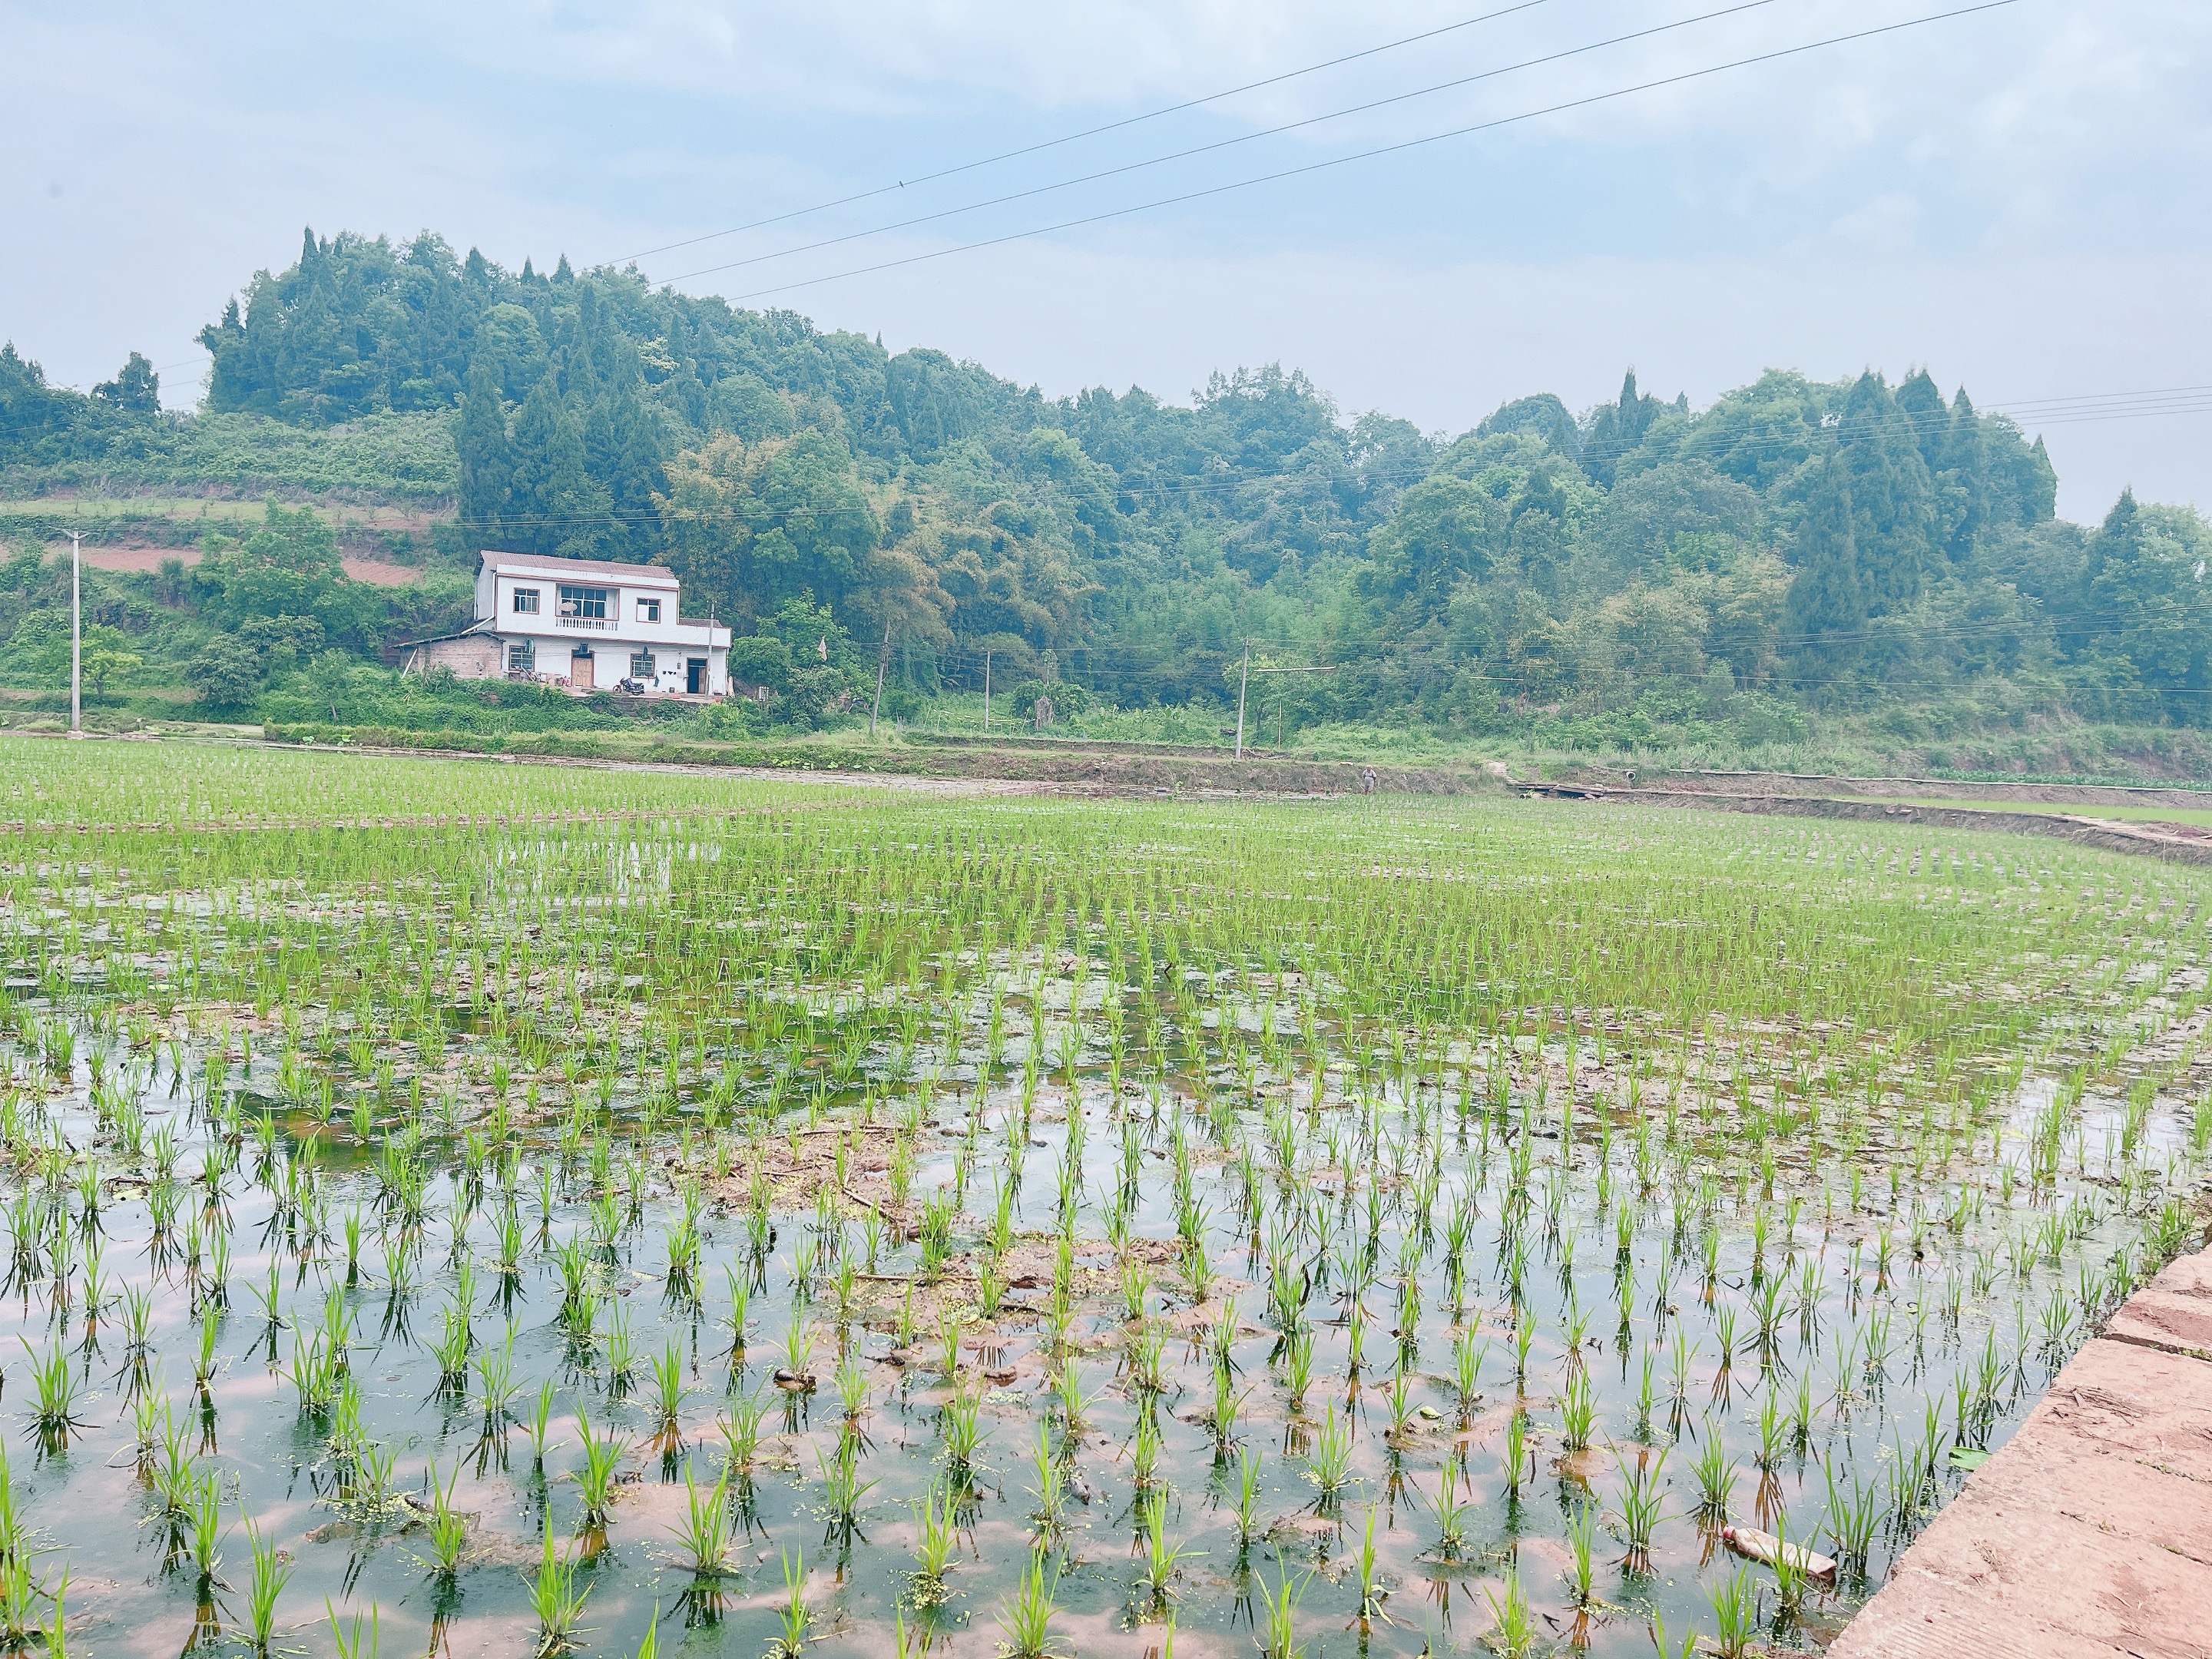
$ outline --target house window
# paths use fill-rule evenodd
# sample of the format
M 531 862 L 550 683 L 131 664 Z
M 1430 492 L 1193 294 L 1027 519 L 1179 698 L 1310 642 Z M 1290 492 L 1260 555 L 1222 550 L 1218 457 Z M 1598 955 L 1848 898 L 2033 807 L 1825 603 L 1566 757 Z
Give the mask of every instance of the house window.
M 537 614 L 540 609 L 540 590 L 533 588 L 516 588 L 513 593 L 513 611 L 519 614 Z
M 640 599 L 637 603 L 637 619 L 642 623 L 658 623 L 661 619 L 661 601 L 658 599 Z
M 603 587 L 586 587 L 563 584 L 558 588 L 559 616 L 565 618 L 586 618 L 604 620 L 607 617 L 609 591 Z
M 510 643 L 507 649 L 507 672 L 517 675 L 533 675 L 535 672 L 534 644 L 530 641 Z
M 653 653 L 647 651 L 631 653 L 629 659 L 629 676 L 632 679 L 649 681 L 654 678 L 656 672 L 656 660 Z

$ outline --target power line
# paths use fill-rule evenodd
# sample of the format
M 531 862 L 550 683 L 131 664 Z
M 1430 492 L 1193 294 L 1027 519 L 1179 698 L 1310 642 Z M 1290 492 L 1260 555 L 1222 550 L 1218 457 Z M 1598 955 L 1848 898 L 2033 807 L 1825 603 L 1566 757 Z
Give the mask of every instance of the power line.
M 799 218 L 1128 128 L 1442 36 L 1550 3 L 1548 0 L 1522 0 L 1515 4 L 1208 94 L 916 176 L 758 220 L 619 257 L 618 264 Z
M 1777 3 L 1778 0 L 1739 0 L 1739 3 L 1680 20 L 1624 33 L 1320 114 L 968 204 L 939 210 L 900 221 L 697 270 L 665 280 L 675 283 L 813 252 L 1093 183 L 1195 156 L 1210 154 L 1502 76 Z
M 1548 116 L 1592 106 L 1649 91 L 1681 84 L 1732 70 L 2004 8 L 2019 0 L 1983 0 L 1983 3 L 1767 52 L 1417 137 L 1121 208 L 1080 216 L 1046 225 L 727 296 L 732 302 L 788 292 L 1127 217 L 1143 212 L 1209 199 L 1261 185 L 1311 174 Z

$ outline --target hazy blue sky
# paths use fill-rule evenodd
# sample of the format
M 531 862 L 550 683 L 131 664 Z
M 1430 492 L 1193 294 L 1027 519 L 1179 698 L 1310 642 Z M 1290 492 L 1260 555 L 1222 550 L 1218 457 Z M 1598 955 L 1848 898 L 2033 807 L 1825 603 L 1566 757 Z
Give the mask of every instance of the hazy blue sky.
M 1785 0 L 1269 137 L 1263 130 L 1719 9 L 1728 0 L 1547 0 L 1407 48 L 927 185 L 896 182 L 1500 9 L 1515 0 L 1382 0 L 1362 6 L 1219 0 L 744 5 L 696 0 L 331 8 L 264 4 L 0 3 L 12 88 L 1 178 L 0 331 L 61 381 L 89 386 L 137 348 L 162 365 L 168 402 L 190 402 L 204 361 L 191 337 L 255 268 L 289 263 L 304 226 L 405 236 L 425 226 L 507 263 L 610 260 L 884 185 L 889 194 L 639 261 L 650 276 L 967 357 L 1054 394 L 1101 383 L 1182 398 L 1212 370 L 1274 360 L 1304 368 L 1349 412 L 1375 406 L 1455 433 L 1510 396 L 1552 389 L 1578 409 L 1612 394 L 1632 362 L 1647 389 L 1701 402 L 1773 365 L 1823 376 L 1925 365 L 1986 405 L 2212 384 L 2212 14 L 2206 0 L 2033 0 L 1168 208 L 856 277 L 811 279 L 1522 112 L 1948 7 L 1940 0 Z M 2120 486 L 2212 507 L 2212 412 L 2160 418 L 2022 422 L 2048 436 L 2069 516 L 2100 515 Z M 805 243 L 1229 138 L 1230 148 L 809 253 L 761 258 Z

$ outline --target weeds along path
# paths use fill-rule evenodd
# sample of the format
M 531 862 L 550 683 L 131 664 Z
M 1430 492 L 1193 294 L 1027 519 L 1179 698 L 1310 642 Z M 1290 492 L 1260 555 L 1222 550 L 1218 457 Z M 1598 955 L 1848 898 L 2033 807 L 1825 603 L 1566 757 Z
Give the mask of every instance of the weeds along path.
M 647 1640 L 799 1656 L 827 1635 L 864 1650 L 1109 1656 L 1180 1642 L 1190 1654 L 1536 1652 L 1539 1636 L 1609 1656 L 1818 1646 L 1838 1629 L 2125 1297 L 2202 1233 L 2212 1151 L 2211 874 L 2069 844 L 1921 824 L 1610 811 L 1522 799 L 1129 799 L 816 783 L 648 767 L 502 765 L 286 749 L 1 742 L 0 1031 L 0 1639 L 59 1627 L 87 1650 L 640 1651 Z

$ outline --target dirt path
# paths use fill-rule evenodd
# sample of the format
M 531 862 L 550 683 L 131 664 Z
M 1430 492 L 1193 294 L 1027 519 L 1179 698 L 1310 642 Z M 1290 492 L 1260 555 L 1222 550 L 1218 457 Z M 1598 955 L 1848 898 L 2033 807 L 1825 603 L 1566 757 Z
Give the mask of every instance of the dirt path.
M 1979 1469 L 1900 1559 L 1890 1580 L 1827 1650 L 1828 1659 L 1933 1659 L 1933 1656 L 1996 1656 L 1999 1659 L 2077 1659 L 2081 1655 L 2202 1659 L 2212 1655 L 2212 1250 L 2172 1263 L 2068 1364 L 2014 1437 Z

